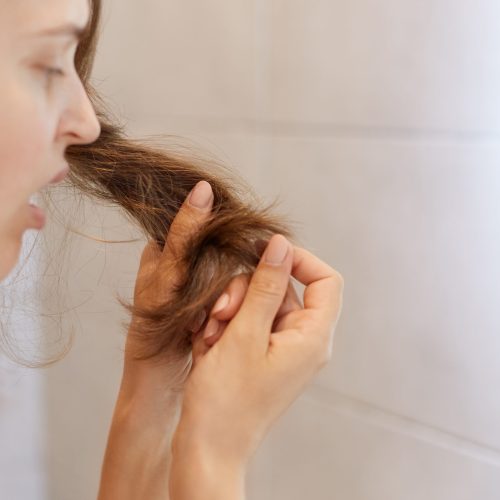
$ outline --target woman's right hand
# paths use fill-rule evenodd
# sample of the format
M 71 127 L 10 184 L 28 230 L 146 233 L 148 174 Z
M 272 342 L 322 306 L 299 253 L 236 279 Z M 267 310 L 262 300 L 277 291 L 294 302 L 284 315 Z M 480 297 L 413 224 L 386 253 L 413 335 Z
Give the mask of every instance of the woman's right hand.
M 331 358 L 333 335 L 342 307 L 343 279 L 337 271 L 306 250 L 292 245 L 281 235 L 274 235 L 248 285 L 248 290 L 236 314 L 226 325 L 221 337 L 196 361 L 185 383 L 180 420 L 172 441 L 172 451 L 189 448 L 190 444 L 219 459 L 246 463 L 253 454 L 273 423 L 292 403 L 316 374 Z M 277 312 L 283 311 L 284 297 L 290 293 L 290 274 L 306 286 L 303 299 L 304 307 L 296 299 L 287 313 L 277 320 Z M 283 263 L 274 265 L 264 259 L 273 248 L 277 250 L 281 243 L 289 248 Z

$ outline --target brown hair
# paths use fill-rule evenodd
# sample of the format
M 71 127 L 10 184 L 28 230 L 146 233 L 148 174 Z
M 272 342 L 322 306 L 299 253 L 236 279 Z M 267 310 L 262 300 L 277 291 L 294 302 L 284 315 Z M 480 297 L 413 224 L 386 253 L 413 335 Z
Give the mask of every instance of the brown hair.
M 262 246 L 254 246 L 260 240 L 267 242 L 274 233 L 283 234 L 293 242 L 293 233 L 289 230 L 290 220 L 285 216 L 271 214 L 276 202 L 262 208 L 250 187 L 216 162 L 201 161 L 194 155 L 182 154 L 126 137 L 124 129 L 112 115 L 89 81 L 97 44 L 101 6 L 101 0 L 91 0 L 91 18 L 88 29 L 77 50 L 75 57 L 76 67 L 99 119 L 102 131 L 100 137 L 91 145 L 73 145 L 67 149 L 66 158 L 70 166 L 68 181 L 84 194 L 122 207 L 132 222 L 140 227 L 147 236 L 163 249 L 170 225 L 191 189 L 202 179 L 211 183 L 214 194 L 213 210 L 209 219 L 200 230 L 187 244 L 188 252 L 178 257 L 178 264 L 185 272 L 183 280 L 174 287 L 171 301 L 158 307 L 142 309 L 118 297 L 119 302 L 136 318 L 140 318 L 143 351 L 137 356 L 141 359 L 161 358 L 162 354 L 184 356 L 191 351 L 191 333 L 188 328 L 204 309 L 209 311 L 230 280 L 238 273 L 254 271 L 262 253 Z M 244 195 L 253 195 L 252 201 L 244 200 Z

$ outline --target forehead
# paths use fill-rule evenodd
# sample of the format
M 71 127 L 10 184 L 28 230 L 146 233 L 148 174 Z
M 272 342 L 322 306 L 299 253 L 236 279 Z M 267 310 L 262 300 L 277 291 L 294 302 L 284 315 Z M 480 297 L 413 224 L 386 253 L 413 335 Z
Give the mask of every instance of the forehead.
M 23 35 L 31 33 L 56 26 L 62 23 L 71 22 L 81 25 L 87 22 L 90 8 L 89 0 L 0 0 L 0 27 L 11 34 Z

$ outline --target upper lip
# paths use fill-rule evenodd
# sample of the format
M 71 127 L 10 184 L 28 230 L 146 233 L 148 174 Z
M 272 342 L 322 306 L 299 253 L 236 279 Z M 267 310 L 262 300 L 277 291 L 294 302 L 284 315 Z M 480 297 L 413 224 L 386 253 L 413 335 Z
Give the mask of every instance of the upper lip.
M 69 171 L 69 166 L 65 166 L 50 182 L 49 184 L 53 184 L 57 183 L 61 181 L 65 178 Z

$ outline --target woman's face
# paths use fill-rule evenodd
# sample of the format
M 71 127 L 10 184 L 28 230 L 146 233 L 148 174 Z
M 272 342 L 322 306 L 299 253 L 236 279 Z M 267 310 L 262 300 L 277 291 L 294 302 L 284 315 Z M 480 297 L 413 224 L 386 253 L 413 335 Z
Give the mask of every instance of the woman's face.
M 88 0 L 0 0 L 0 281 L 15 267 L 19 256 L 24 231 L 28 229 L 40 229 L 41 225 L 29 205 L 29 197 L 48 185 L 67 165 L 64 156 L 65 150 L 69 145 L 95 142 L 101 132 L 96 116 L 74 67 L 74 57 L 78 41 L 71 31 L 57 31 L 63 26 L 73 24 L 81 28 L 87 24 L 90 12 Z M 43 32 L 52 30 L 52 34 Z

